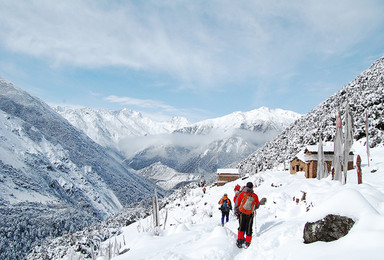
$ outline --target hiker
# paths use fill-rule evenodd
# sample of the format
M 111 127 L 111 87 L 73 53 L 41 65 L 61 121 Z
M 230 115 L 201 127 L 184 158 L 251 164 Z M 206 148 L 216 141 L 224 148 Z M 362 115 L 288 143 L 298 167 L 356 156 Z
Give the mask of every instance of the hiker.
M 222 213 L 222 216 L 221 221 L 223 227 L 224 225 L 224 219 L 226 216 L 226 222 L 230 221 L 229 220 L 229 211 L 233 209 L 232 208 L 231 202 L 226 193 L 225 193 L 223 197 L 222 197 L 218 203 L 222 206 L 218 209 L 220 209 Z
M 239 214 L 237 208 L 238 208 L 237 205 L 236 200 L 237 202 L 237 198 L 240 193 L 240 188 L 241 188 L 239 184 L 237 184 L 234 189 L 235 195 L 233 200 L 234 202 L 234 213 L 239 220 Z
M 204 195 L 206 192 L 206 188 L 204 186 L 203 191 Z
M 258 196 L 254 193 L 253 188 L 253 182 L 248 182 L 239 195 L 236 202 L 238 208 L 239 214 L 239 219 L 238 238 L 236 244 L 239 248 L 242 248 L 245 240 L 245 248 L 248 248 L 251 242 L 252 238 L 252 229 L 255 212 L 259 205 L 259 201 Z M 246 235 L 246 239 L 244 239 L 244 232 Z

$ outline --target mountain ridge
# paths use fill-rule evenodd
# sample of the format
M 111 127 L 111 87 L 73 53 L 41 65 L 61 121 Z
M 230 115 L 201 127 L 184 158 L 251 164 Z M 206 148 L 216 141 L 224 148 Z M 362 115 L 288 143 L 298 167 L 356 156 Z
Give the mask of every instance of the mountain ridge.
M 208 128 L 220 128 L 225 130 L 232 129 L 242 129 L 254 131 L 258 126 L 262 126 L 263 122 L 271 122 L 269 124 L 275 126 L 268 128 L 277 130 L 286 127 L 299 118 L 301 115 L 295 112 L 281 109 L 273 109 L 265 107 L 260 107 L 260 108 L 249 111 L 244 112 L 240 111 L 236 111 L 227 115 L 221 117 L 210 119 L 205 120 L 192 124 L 188 126 L 175 131 L 180 132 L 199 133 L 199 129 L 203 127 Z M 188 131 L 189 128 L 194 129 L 194 131 L 192 130 Z
M 103 146 L 111 148 L 118 149 L 118 145 L 122 138 L 126 136 L 141 136 L 163 134 L 171 132 L 176 129 L 189 124 L 186 118 L 180 117 L 173 117 L 167 121 L 156 121 L 144 116 L 139 112 L 125 108 L 121 110 L 95 109 L 89 108 L 75 108 L 59 106 L 55 106 L 52 108 L 77 128 L 85 133 L 93 140 Z

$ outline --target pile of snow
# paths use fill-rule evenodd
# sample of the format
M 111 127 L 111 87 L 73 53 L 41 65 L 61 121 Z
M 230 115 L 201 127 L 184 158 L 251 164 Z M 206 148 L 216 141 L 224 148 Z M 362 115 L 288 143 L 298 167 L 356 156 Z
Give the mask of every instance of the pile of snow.
M 358 185 L 356 170 L 349 171 L 347 184 L 343 185 L 337 181 L 332 181 L 330 177 L 321 180 L 305 178 L 303 172 L 291 176 L 288 171 L 269 171 L 254 175 L 246 179 L 233 182 L 220 187 L 208 187 L 205 195 L 200 187 L 186 191 L 184 196 L 175 197 L 160 211 L 161 223 L 166 224 L 155 232 L 152 226 L 152 218 L 148 217 L 126 227 L 120 235 L 104 242 L 102 247 L 116 248 L 114 244 L 118 243 L 120 252 L 126 252 L 111 258 L 116 260 L 131 259 L 309 259 L 380 259 L 384 254 L 384 147 L 378 147 L 371 150 L 371 162 L 368 168 L 364 145 L 360 143 L 354 145 L 355 155 L 359 154 L 362 158 L 363 184 Z M 218 202 L 225 192 L 232 199 L 234 195 L 233 189 L 236 184 L 244 185 L 251 180 L 256 186 L 255 191 L 261 200 L 264 196 L 267 200 L 266 204 L 258 209 L 255 221 L 253 241 L 249 249 L 238 249 L 235 244 L 238 224 L 236 217 L 231 212 L 229 221 L 223 228 L 220 224 L 221 214 L 218 208 Z M 353 218 L 356 222 L 348 234 L 335 242 L 317 242 L 310 244 L 303 244 L 303 230 L 306 222 L 322 219 L 328 214 L 337 214 Z M 305 191 L 307 199 L 301 200 Z M 108 259 L 104 254 L 100 259 Z M 299 198 L 298 204 L 295 198 Z

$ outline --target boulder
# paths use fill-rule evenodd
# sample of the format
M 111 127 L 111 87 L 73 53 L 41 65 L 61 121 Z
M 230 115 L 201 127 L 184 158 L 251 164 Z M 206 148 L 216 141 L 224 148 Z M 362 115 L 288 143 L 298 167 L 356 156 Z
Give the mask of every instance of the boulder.
M 315 242 L 320 241 L 328 242 L 336 240 L 348 234 L 348 233 L 353 226 L 355 222 L 350 218 L 343 216 L 329 214 L 324 218 L 315 222 L 308 222 L 305 224 L 303 237 L 304 239 L 304 243 L 311 243 Z

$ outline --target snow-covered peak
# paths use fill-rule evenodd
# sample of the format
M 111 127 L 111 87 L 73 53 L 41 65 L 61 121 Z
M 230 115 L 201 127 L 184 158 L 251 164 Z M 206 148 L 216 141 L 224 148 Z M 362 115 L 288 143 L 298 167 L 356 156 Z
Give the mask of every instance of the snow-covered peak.
M 176 116 L 172 117 L 170 120 L 166 121 L 168 122 L 172 125 L 174 129 L 177 129 L 190 125 L 189 121 L 185 118 L 185 117 Z
M 213 119 L 206 120 L 199 122 L 193 125 L 203 125 L 210 126 L 213 128 L 224 128 L 228 129 L 233 128 L 241 128 L 245 125 L 251 126 L 249 125 L 259 124 L 262 122 L 274 122 L 281 125 L 286 126 L 290 125 L 294 121 L 301 117 L 301 115 L 295 112 L 279 109 L 272 109 L 264 107 L 246 112 L 237 111 L 225 116 Z
M 167 121 L 156 121 L 142 115 L 140 112 L 128 109 L 123 109 L 118 111 L 103 109 L 80 108 L 60 107 L 54 107 L 55 110 L 77 128 L 81 130 L 96 142 L 105 147 L 117 148 L 121 140 L 128 137 L 137 136 L 156 135 L 169 133 L 181 127 L 189 125 L 189 122 L 184 117 L 174 117 Z
M 301 117 L 301 115 L 295 112 L 281 109 L 272 109 L 265 107 L 260 108 L 245 112 L 237 111 L 221 117 L 201 121 L 191 125 L 183 129 L 177 130 L 179 132 L 187 132 L 197 134 L 206 134 L 212 130 L 210 129 L 220 129 L 226 131 L 236 129 L 242 129 L 263 132 L 270 130 L 274 130 L 278 132 L 282 131 L 285 128 Z

